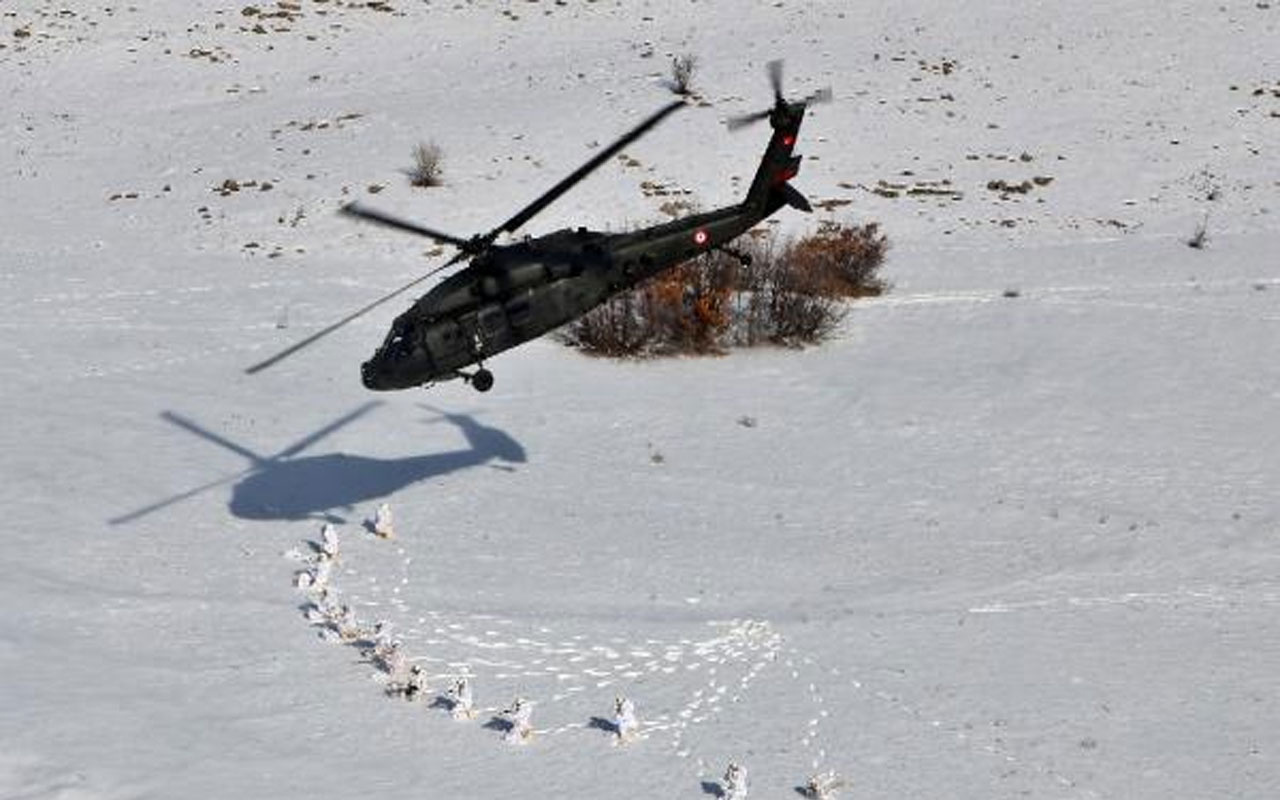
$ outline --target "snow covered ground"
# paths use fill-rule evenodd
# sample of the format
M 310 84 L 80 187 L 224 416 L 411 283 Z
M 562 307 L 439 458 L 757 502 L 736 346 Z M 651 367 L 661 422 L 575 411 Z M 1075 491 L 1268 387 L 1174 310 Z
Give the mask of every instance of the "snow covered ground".
M 1280 501 L 1280 172 L 1280 7 L 1272 3 L 1121 0 L 1105 8 L 1022 2 L 317 2 L 248 7 L 204 1 L 126 6 L 21 0 L 0 4 L 0 386 L 4 579 L 0 586 L 0 796 L 30 798 L 305 797 L 711 797 L 730 758 L 748 767 L 754 797 L 793 797 L 811 773 L 834 769 L 849 781 L 841 797 L 1271 798 L 1280 790 Z M 880 222 L 892 241 L 888 296 L 854 305 L 837 341 L 805 352 L 753 351 L 717 358 L 615 364 L 539 341 L 494 360 L 497 388 L 482 397 L 461 384 L 384 396 L 363 391 L 356 372 L 399 307 L 396 303 L 254 379 L 243 368 L 439 263 L 423 243 L 335 216 L 354 197 L 461 235 L 490 229 L 663 102 L 666 63 L 681 52 L 701 58 L 696 84 L 709 104 L 678 114 L 533 221 L 530 234 L 578 224 L 614 229 L 662 218 L 652 184 L 687 190 L 704 209 L 736 201 L 754 169 L 766 131 L 725 132 L 723 120 L 769 102 L 763 62 L 784 56 L 791 95 L 831 85 L 839 102 L 811 109 L 802 132 L 800 189 L 837 219 Z M 292 581 L 324 519 L 336 523 L 343 550 L 332 589 L 365 623 L 385 619 L 437 691 L 469 674 L 480 715 L 457 723 L 441 708 L 383 697 L 383 676 L 353 648 L 322 639 Z M 447 186 L 413 191 L 401 173 L 419 140 L 444 149 Z M 519 694 L 534 702 L 532 743 L 512 748 L 489 719 Z M 615 748 L 607 725 L 617 694 L 635 699 L 645 738 Z M 378 540 L 362 526 L 383 501 L 396 512 L 396 539 Z M 784 210 L 776 225 L 797 232 L 813 221 Z M 1206 223 L 1207 247 L 1184 243 Z

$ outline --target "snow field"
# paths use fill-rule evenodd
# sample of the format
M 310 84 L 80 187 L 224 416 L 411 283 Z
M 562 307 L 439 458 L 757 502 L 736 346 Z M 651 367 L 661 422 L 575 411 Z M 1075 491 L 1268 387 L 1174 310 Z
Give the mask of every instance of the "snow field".
M 0 502 L 6 510 L 5 582 L 0 583 L 0 796 L 45 798 L 294 797 L 707 797 L 733 759 L 749 770 L 752 797 L 792 797 L 812 774 L 833 769 L 849 781 L 840 797 L 1268 798 L 1277 786 L 1277 520 L 1280 283 L 1273 146 L 1280 110 L 1276 4 L 1122 1 L 1101 10 L 1021 3 L 663 2 L 396 4 L 393 9 L 303 0 L 295 18 L 258 18 L 214 1 L 93 8 L 20 0 L 0 7 L 0 419 Z M 462 235 L 491 228 L 660 103 L 668 56 L 696 53 L 703 97 L 537 218 L 530 234 L 578 224 L 614 229 L 662 218 L 656 183 L 708 207 L 737 200 L 764 144 L 756 131 L 727 135 L 721 121 L 769 102 L 762 64 L 786 57 L 788 93 L 832 86 L 837 100 L 806 117 L 797 186 L 832 217 L 881 222 L 891 241 L 888 296 L 854 305 L 839 338 L 821 349 L 641 363 L 593 361 L 541 340 L 495 361 L 498 387 L 482 399 L 461 386 L 371 399 L 355 369 L 383 336 L 392 307 L 254 380 L 241 369 L 440 262 L 428 245 L 335 218 L 337 205 L 356 198 Z M 334 523 L 344 545 L 327 583 L 368 624 L 384 618 L 431 682 L 426 703 L 383 697 L 387 677 L 355 648 L 321 642 L 278 554 Z M 445 187 L 415 192 L 400 174 L 423 139 L 445 150 Z M 519 695 L 534 701 L 532 742 L 509 748 L 487 723 Z M 479 716 L 461 724 L 430 702 L 456 674 L 472 675 Z M 607 725 L 619 693 L 636 700 L 643 737 L 616 748 Z M 377 541 L 358 527 L 384 501 L 396 507 L 396 539 Z M 776 226 L 794 232 L 813 221 L 787 212 Z M 1184 244 L 1207 219 L 1207 248 Z

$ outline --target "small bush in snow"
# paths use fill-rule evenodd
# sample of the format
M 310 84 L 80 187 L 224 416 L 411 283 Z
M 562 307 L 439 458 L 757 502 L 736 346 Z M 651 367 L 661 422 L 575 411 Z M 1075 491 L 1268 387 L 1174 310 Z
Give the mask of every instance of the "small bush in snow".
M 424 188 L 438 186 L 443 183 L 442 173 L 443 153 L 439 146 L 433 142 L 429 143 L 419 143 L 414 149 L 413 154 L 414 166 L 407 172 L 412 186 Z
M 1206 214 L 1198 224 L 1191 237 L 1185 241 L 1189 247 L 1199 250 L 1204 248 L 1208 241 L 1208 215 Z
M 691 54 L 684 54 L 673 58 L 671 66 L 671 77 L 670 88 L 677 94 L 686 96 L 692 93 L 692 81 L 697 68 L 697 58 Z

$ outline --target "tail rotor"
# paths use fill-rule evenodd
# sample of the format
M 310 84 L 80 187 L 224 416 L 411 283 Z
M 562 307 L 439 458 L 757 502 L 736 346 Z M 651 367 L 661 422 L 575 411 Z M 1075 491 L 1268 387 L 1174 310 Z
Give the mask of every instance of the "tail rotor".
M 766 65 L 766 72 L 774 97 L 774 105 L 770 108 L 750 114 L 732 117 L 725 122 L 730 130 L 737 130 L 776 115 L 786 115 L 793 106 L 799 106 L 800 111 L 810 105 L 830 102 L 833 98 L 833 90 L 829 87 L 817 90 L 795 104 L 787 101 L 783 91 L 783 60 L 770 60 Z

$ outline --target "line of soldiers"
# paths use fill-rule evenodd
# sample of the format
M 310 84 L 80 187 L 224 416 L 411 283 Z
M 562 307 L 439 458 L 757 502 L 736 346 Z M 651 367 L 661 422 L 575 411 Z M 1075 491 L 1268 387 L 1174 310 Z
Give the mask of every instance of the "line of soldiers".
M 385 694 L 412 702 L 424 699 L 429 694 L 428 675 L 421 665 L 409 663 L 401 642 L 392 636 L 389 622 L 379 621 L 370 627 L 363 626 L 349 605 L 338 603 L 329 587 L 333 566 L 340 559 L 340 547 L 336 529 L 326 522 L 321 531 L 321 541 L 314 544 L 316 553 L 309 567 L 297 573 L 294 585 L 313 594 L 313 603 L 306 613 L 311 624 L 324 626 L 328 634 L 345 643 L 359 646 L 365 656 L 387 675 Z M 506 726 L 503 738 L 508 744 L 525 745 L 535 737 L 532 722 L 533 702 L 517 696 L 511 705 L 498 714 Z M 436 705 L 446 707 L 453 719 L 461 721 L 474 719 L 476 715 L 472 686 L 468 676 L 456 676 L 445 693 L 437 698 Z M 611 723 L 618 745 L 637 739 L 641 727 L 634 701 L 619 695 L 615 700 Z M 723 777 L 720 789 L 723 800 L 746 800 L 748 788 L 746 767 L 731 760 Z M 810 777 L 801 793 L 813 800 L 834 800 L 836 792 L 845 782 L 831 771 Z M 378 509 L 370 528 L 379 538 L 394 538 L 391 508 L 385 502 Z

